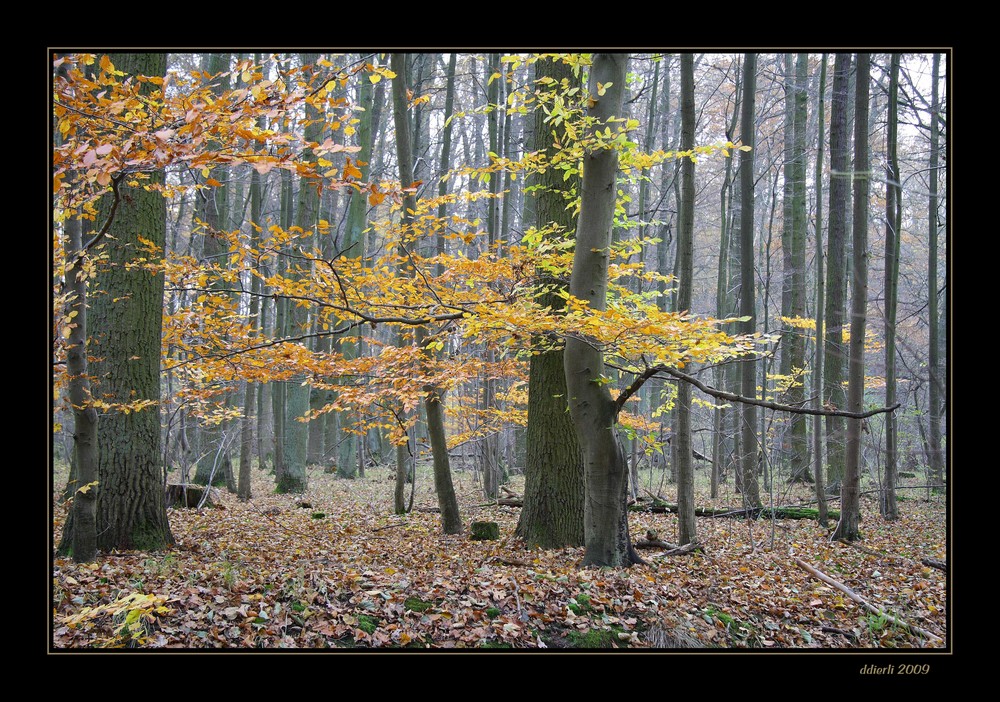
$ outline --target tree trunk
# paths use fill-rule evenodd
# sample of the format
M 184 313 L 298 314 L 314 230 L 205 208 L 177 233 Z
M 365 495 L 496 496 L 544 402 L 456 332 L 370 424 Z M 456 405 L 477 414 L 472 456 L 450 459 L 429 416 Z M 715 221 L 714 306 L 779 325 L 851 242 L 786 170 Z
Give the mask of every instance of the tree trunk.
M 938 126 L 940 53 L 934 53 L 932 61 L 932 93 L 930 123 L 929 190 L 928 226 L 928 299 L 929 356 L 928 360 L 929 382 L 929 397 L 928 401 L 930 469 L 931 479 L 936 486 L 944 486 L 944 464 L 941 443 L 941 415 L 942 411 L 939 333 L 940 323 L 938 308 L 938 195 L 939 127 Z
M 442 531 L 447 534 L 461 534 L 462 526 L 457 499 L 452 482 L 444 423 L 443 392 L 429 384 L 425 389 L 424 406 L 433 459 L 435 490 L 441 515 Z M 408 86 L 405 64 L 405 54 L 393 54 L 391 58 L 392 69 L 397 74 L 393 81 L 393 107 L 397 152 L 401 185 L 405 187 L 409 184 L 413 169 L 412 153 L 409 135 L 409 123 L 406 116 L 406 90 Z M 410 212 L 416 209 L 415 197 L 411 194 L 404 196 L 402 223 L 404 229 L 410 228 L 411 220 Z M 421 345 L 426 337 L 426 329 L 420 326 L 417 331 L 417 343 Z M 430 353 L 425 347 L 424 353 Z
M 864 397 L 864 340 L 866 321 L 867 295 L 867 232 L 869 197 L 869 165 L 868 130 L 870 54 L 858 53 L 857 58 L 854 147 L 854 186 L 852 298 L 848 399 L 848 410 L 854 412 L 862 412 Z M 841 492 L 841 518 L 833 538 L 851 541 L 859 539 L 861 454 L 862 420 L 852 418 L 847 420 L 847 435 L 845 469 Z
M 757 54 L 749 53 L 745 55 L 743 85 L 743 99 L 741 125 L 741 138 L 743 145 L 751 147 L 751 151 L 742 151 L 740 161 L 741 202 L 740 247 L 741 281 L 740 290 L 740 314 L 748 320 L 741 323 L 741 333 L 751 334 L 756 331 L 754 263 L 754 147 L 756 142 L 755 123 L 755 103 Z M 756 472 L 759 447 L 756 435 L 756 406 L 745 403 L 740 409 L 741 427 L 741 456 L 740 485 L 744 503 L 748 507 L 760 506 L 759 489 Z M 744 396 L 753 398 L 757 397 L 756 361 L 747 359 L 740 363 L 741 381 L 741 391 Z
M 692 387 L 687 383 L 681 383 L 678 388 L 676 416 L 675 450 L 678 480 L 677 490 L 678 500 L 678 543 L 683 546 L 696 540 L 696 523 L 694 511 L 694 471 L 691 441 L 691 413 Z M 681 163 L 681 183 L 680 190 L 677 258 L 679 283 L 677 298 L 677 312 L 690 311 L 693 287 L 693 243 L 695 186 L 694 179 L 694 160 L 686 157 Z M 682 150 L 694 149 L 695 120 L 694 87 L 694 56 L 685 52 L 681 57 L 681 88 Z
M 821 409 L 823 386 L 824 343 L 822 335 L 825 322 L 825 298 L 824 253 L 822 223 L 822 185 L 825 114 L 825 99 L 827 54 L 823 53 L 821 61 L 818 96 L 818 141 L 815 171 L 816 203 L 816 211 L 815 222 L 817 271 L 816 276 L 816 320 L 815 357 L 813 373 L 813 407 L 817 410 Z M 819 414 L 813 417 L 813 442 L 814 476 L 818 510 L 818 520 L 821 526 L 825 527 L 828 519 L 828 512 L 823 465 L 822 418 Z
M 628 478 L 624 456 L 617 434 L 617 407 L 602 379 L 604 371 L 603 354 L 584 339 L 570 338 L 566 341 L 564 363 L 570 410 L 583 451 L 586 489 L 584 530 L 586 546 L 584 564 L 616 567 L 627 566 L 640 560 L 631 545 L 629 537 L 626 504 Z M 618 156 L 614 148 L 591 149 L 584 157 L 581 199 L 570 291 L 575 298 L 587 301 L 592 310 L 604 311 L 606 305 L 608 256 L 615 205 Z M 626 54 L 595 54 L 590 74 L 591 116 L 596 122 L 594 129 L 605 127 L 610 118 L 621 114 L 627 61 Z
M 88 293 L 86 277 L 82 275 L 83 237 L 83 220 L 74 217 L 66 221 L 66 287 L 73 297 L 66 313 L 70 327 L 67 342 L 66 364 L 69 381 L 68 396 L 72 409 L 74 424 L 72 449 L 76 467 L 76 480 L 68 483 L 67 490 L 71 499 L 71 511 L 65 526 L 59 552 L 73 557 L 76 562 L 86 562 L 95 559 L 97 548 L 97 530 L 96 507 L 99 490 L 99 472 L 98 413 L 91 404 L 91 386 L 88 371 L 87 336 L 89 332 L 87 321 Z
M 900 64 L 900 55 L 894 52 L 890 58 L 890 73 L 888 93 L 886 192 L 885 214 L 886 222 L 884 287 L 884 319 L 886 382 L 885 405 L 890 406 L 896 403 L 897 386 L 895 360 L 896 322 L 898 287 L 901 209 L 901 188 L 897 149 L 898 107 L 898 79 Z M 880 496 L 880 513 L 888 521 L 895 521 L 899 517 L 896 493 L 898 426 L 896 412 L 886 415 L 886 458 L 884 488 Z
M 303 493 L 307 490 L 308 424 L 299 420 L 310 410 L 311 387 L 297 380 L 285 384 L 284 451 L 284 471 L 277 485 L 278 493 Z M 296 241 L 300 253 L 308 250 L 318 221 L 320 198 L 316 183 L 305 177 L 300 180 L 295 217 L 296 225 L 306 232 Z M 301 335 L 309 329 L 309 316 L 306 308 L 293 303 L 286 309 L 286 321 L 290 335 Z M 315 143 L 322 139 L 323 119 L 318 109 L 307 102 L 305 110 L 306 119 L 311 122 L 304 128 L 304 141 Z M 305 277 L 310 275 L 309 264 L 301 259 L 289 266 L 289 274 L 293 277 Z M 314 67 L 319 57 L 316 53 L 304 53 L 299 55 L 303 66 Z M 312 149 L 307 147 L 302 152 L 302 159 L 310 163 L 316 159 Z
M 568 408 L 563 348 L 534 353 L 529 360 L 528 418 L 526 430 L 526 453 L 524 506 L 515 532 L 527 545 L 553 548 L 584 545 L 584 473 L 580 446 Z M 563 236 L 574 228 L 573 216 L 565 206 L 564 191 L 576 187 L 576 178 L 564 181 L 559 169 L 548 169 L 543 173 L 533 176 L 530 184 L 540 186 L 525 197 L 525 201 L 533 203 L 536 229 L 554 225 L 558 229 L 551 237 Z M 551 157 L 558 149 L 552 144 L 557 137 L 552 123 L 545 121 L 543 111 L 535 112 L 534 135 L 535 143 L 527 146 L 526 150 L 544 150 Z M 572 81 L 572 69 L 562 61 L 540 60 L 535 65 L 538 78 Z M 539 304 L 551 306 L 555 312 L 564 308 L 565 300 L 552 290 L 539 300 Z M 559 281 L 539 270 L 543 285 L 559 285 Z
M 837 53 L 835 57 L 832 86 L 830 140 L 830 205 L 828 231 L 828 258 L 825 317 L 824 386 L 824 404 L 837 409 L 846 406 L 843 384 L 846 356 L 843 340 L 845 308 L 846 264 L 846 224 L 850 198 L 850 176 L 848 119 L 848 88 L 851 59 L 850 54 Z M 826 419 L 828 464 L 826 477 L 831 484 L 842 480 L 844 468 L 844 418 L 831 416 Z
M 164 277 L 139 266 L 131 270 L 125 267 L 141 254 L 155 263 L 165 244 L 166 201 L 160 192 L 139 187 L 127 189 L 123 183 L 122 201 L 109 232 L 108 261 L 94 281 L 90 322 L 89 352 L 102 358 L 91 366 L 95 382 L 92 389 L 96 396 L 108 402 L 123 403 L 150 401 L 153 405 L 127 413 L 112 409 L 101 418 L 98 434 L 100 450 L 97 507 L 97 543 L 99 550 L 155 550 L 174 544 L 165 509 L 163 476 L 161 468 L 160 395 L 160 367 Z M 165 76 L 166 54 L 116 54 L 116 67 L 130 75 Z M 158 248 L 157 254 L 144 252 L 139 237 L 152 241 Z M 109 197 L 101 200 L 97 222 L 108 216 Z M 162 171 L 151 173 L 147 185 L 163 183 Z M 142 92 L 149 92 L 156 85 L 144 82 Z
M 794 113 L 793 117 L 794 135 L 792 149 L 792 232 L 789 240 L 791 245 L 790 259 L 792 266 L 790 273 L 790 315 L 796 318 L 804 318 L 806 314 L 806 143 L 807 109 L 807 74 L 808 54 L 798 53 L 796 61 L 796 72 L 794 80 Z M 799 407 L 805 403 L 805 336 L 801 329 L 796 328 L 790 337 L 787 349 L 790 361 L 790 374 L 794 379 L 788 393 L 788 403 Z M 790 444 L 789 467 L 792 478 L 797 480 L 808 479 L 808 446 L 807 427 L 805 415 L 793 414 L 790 419 Z

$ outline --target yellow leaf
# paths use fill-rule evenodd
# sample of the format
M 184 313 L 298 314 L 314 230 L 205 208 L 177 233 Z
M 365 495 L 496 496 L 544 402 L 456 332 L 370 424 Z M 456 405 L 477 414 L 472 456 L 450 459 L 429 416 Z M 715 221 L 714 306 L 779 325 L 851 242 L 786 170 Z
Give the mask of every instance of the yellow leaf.
M 201 173 L 202 177 L 207 178 L 209 177 L 210 173 L 210 169 L 207 167 L 203 167 L 201 171 Z
M 100 66 L 103 71 L 107 73 L 112 73 L 115 71 L 115 67 L 107 55 L 103 55 L 100 61 Z
M 375 84 L 379 82 L 382 78 L 382 76 L 376 73 L 374 73 L 369 75 L 369 79 L 372 84 Z

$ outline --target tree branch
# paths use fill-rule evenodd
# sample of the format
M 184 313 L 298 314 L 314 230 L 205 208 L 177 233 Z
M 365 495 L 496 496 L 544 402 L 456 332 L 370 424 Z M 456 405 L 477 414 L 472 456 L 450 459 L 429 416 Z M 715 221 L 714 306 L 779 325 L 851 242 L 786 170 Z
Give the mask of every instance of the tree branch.
M 840 410 L 818 409 L 788 405 L 763 400 L 759 400 L 716 389 L 703 383 L 694 377 L 667 366 L 659 365 L 648 368 L 616 398 L 615 405 L 619 411 L 626 401 L 637 392 L 648 379 L 662 372 L 689 383 L 703 392 L 711 396 L 729 401 L 759 406 L 765 408 L 797 414 L 801 414 L 825 416 L 839 416 L 857 419 L 862 419 L 882 413 L 891 412 L 900 407 L 900 402 L 894 405 L 864 412 L 852 412 Z

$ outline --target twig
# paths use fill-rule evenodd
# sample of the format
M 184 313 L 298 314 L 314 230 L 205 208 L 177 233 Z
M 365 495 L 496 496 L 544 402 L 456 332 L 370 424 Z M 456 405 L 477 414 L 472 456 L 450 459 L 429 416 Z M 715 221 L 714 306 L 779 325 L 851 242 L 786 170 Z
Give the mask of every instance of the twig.
M 822 581 L 838 589 L 870 611 L 887 620 L 893 624 L 911 631 L 933 642 L 944 643 L 942 638 L 922 628 L 908 624 L 902 620 L 887 613 L 883 610 L 869 603 L 845 585 L 833 579 L 799 559 L 794 557 L 795 563 L 801 568 Z

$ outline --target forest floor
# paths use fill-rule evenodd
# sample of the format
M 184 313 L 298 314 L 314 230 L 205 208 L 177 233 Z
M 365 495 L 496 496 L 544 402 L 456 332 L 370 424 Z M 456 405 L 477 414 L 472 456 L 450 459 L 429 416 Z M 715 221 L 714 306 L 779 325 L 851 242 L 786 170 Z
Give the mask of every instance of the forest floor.
M 345 481 L 311 468 L 307 495 L 274 495 L 272 475 L 254 470 L 253 499 L 244 504 L 223 489 L 213 490 L 214 508 L 167 510 L 176 547 L 156 553 L 114 552 L 86 565 L 52 556 L 52 650 L 107 647 L 275 649 L 279 648 L 584 649 L 678 647 L 804 649 L 944 648 L 948 636 L 947 573 L 920 562 L 947 559 L 947 501 L 922 489 L 900 490 L 900 521 L 888 524 L 879 515 L 875 494 L 862 496 L 862 550 L 835 541 L 813 520 L 697 518 L 697 533 L 702 553 L 665 555 L 662 549 L 642 549 L 645 565 L 620 570 L 581 567 L 583 549 L 529 550 L 513 535 L 520 509 L 487 504 L 472 471 L 455 471 L 464 528 L 463 535 L 442 536 L 428 468 L 418 471 L 414 511 L 402 517 L 391 513 L 393 482 L 389 467 L 374 467 L 361 480 Z M 634 541 L 653 529 L 662 541 L 676 541 L 676 514 L 631 512 L 630 528 Z M 699 508 L 740 505 L 730 480 L 714 501 L 708 498 L 707 471 L 701 469 L 696 489 Z M 781 484 L 780 492 L 762 495 L 767 504 L 784 505 L 811 501 L 811 487 Z M 64 468 L 53 477 L 53 546 L 58 543 L 67 509 L 57 495 L 67 479 Z M 796 559 L 830 576 L 887 615 L 877 614 L 801 568 Z M 674 502 L 673 488 L 657 470 L 642 477 L 646 491 Z M 470 540 L 469 523 L 487 520 L 500 524 L 499 541 Z M 510 489 L 523 493 L 523 478 L 516 476 Z M 923 483 L 919 478 L 902 480 L 903 486 Z

